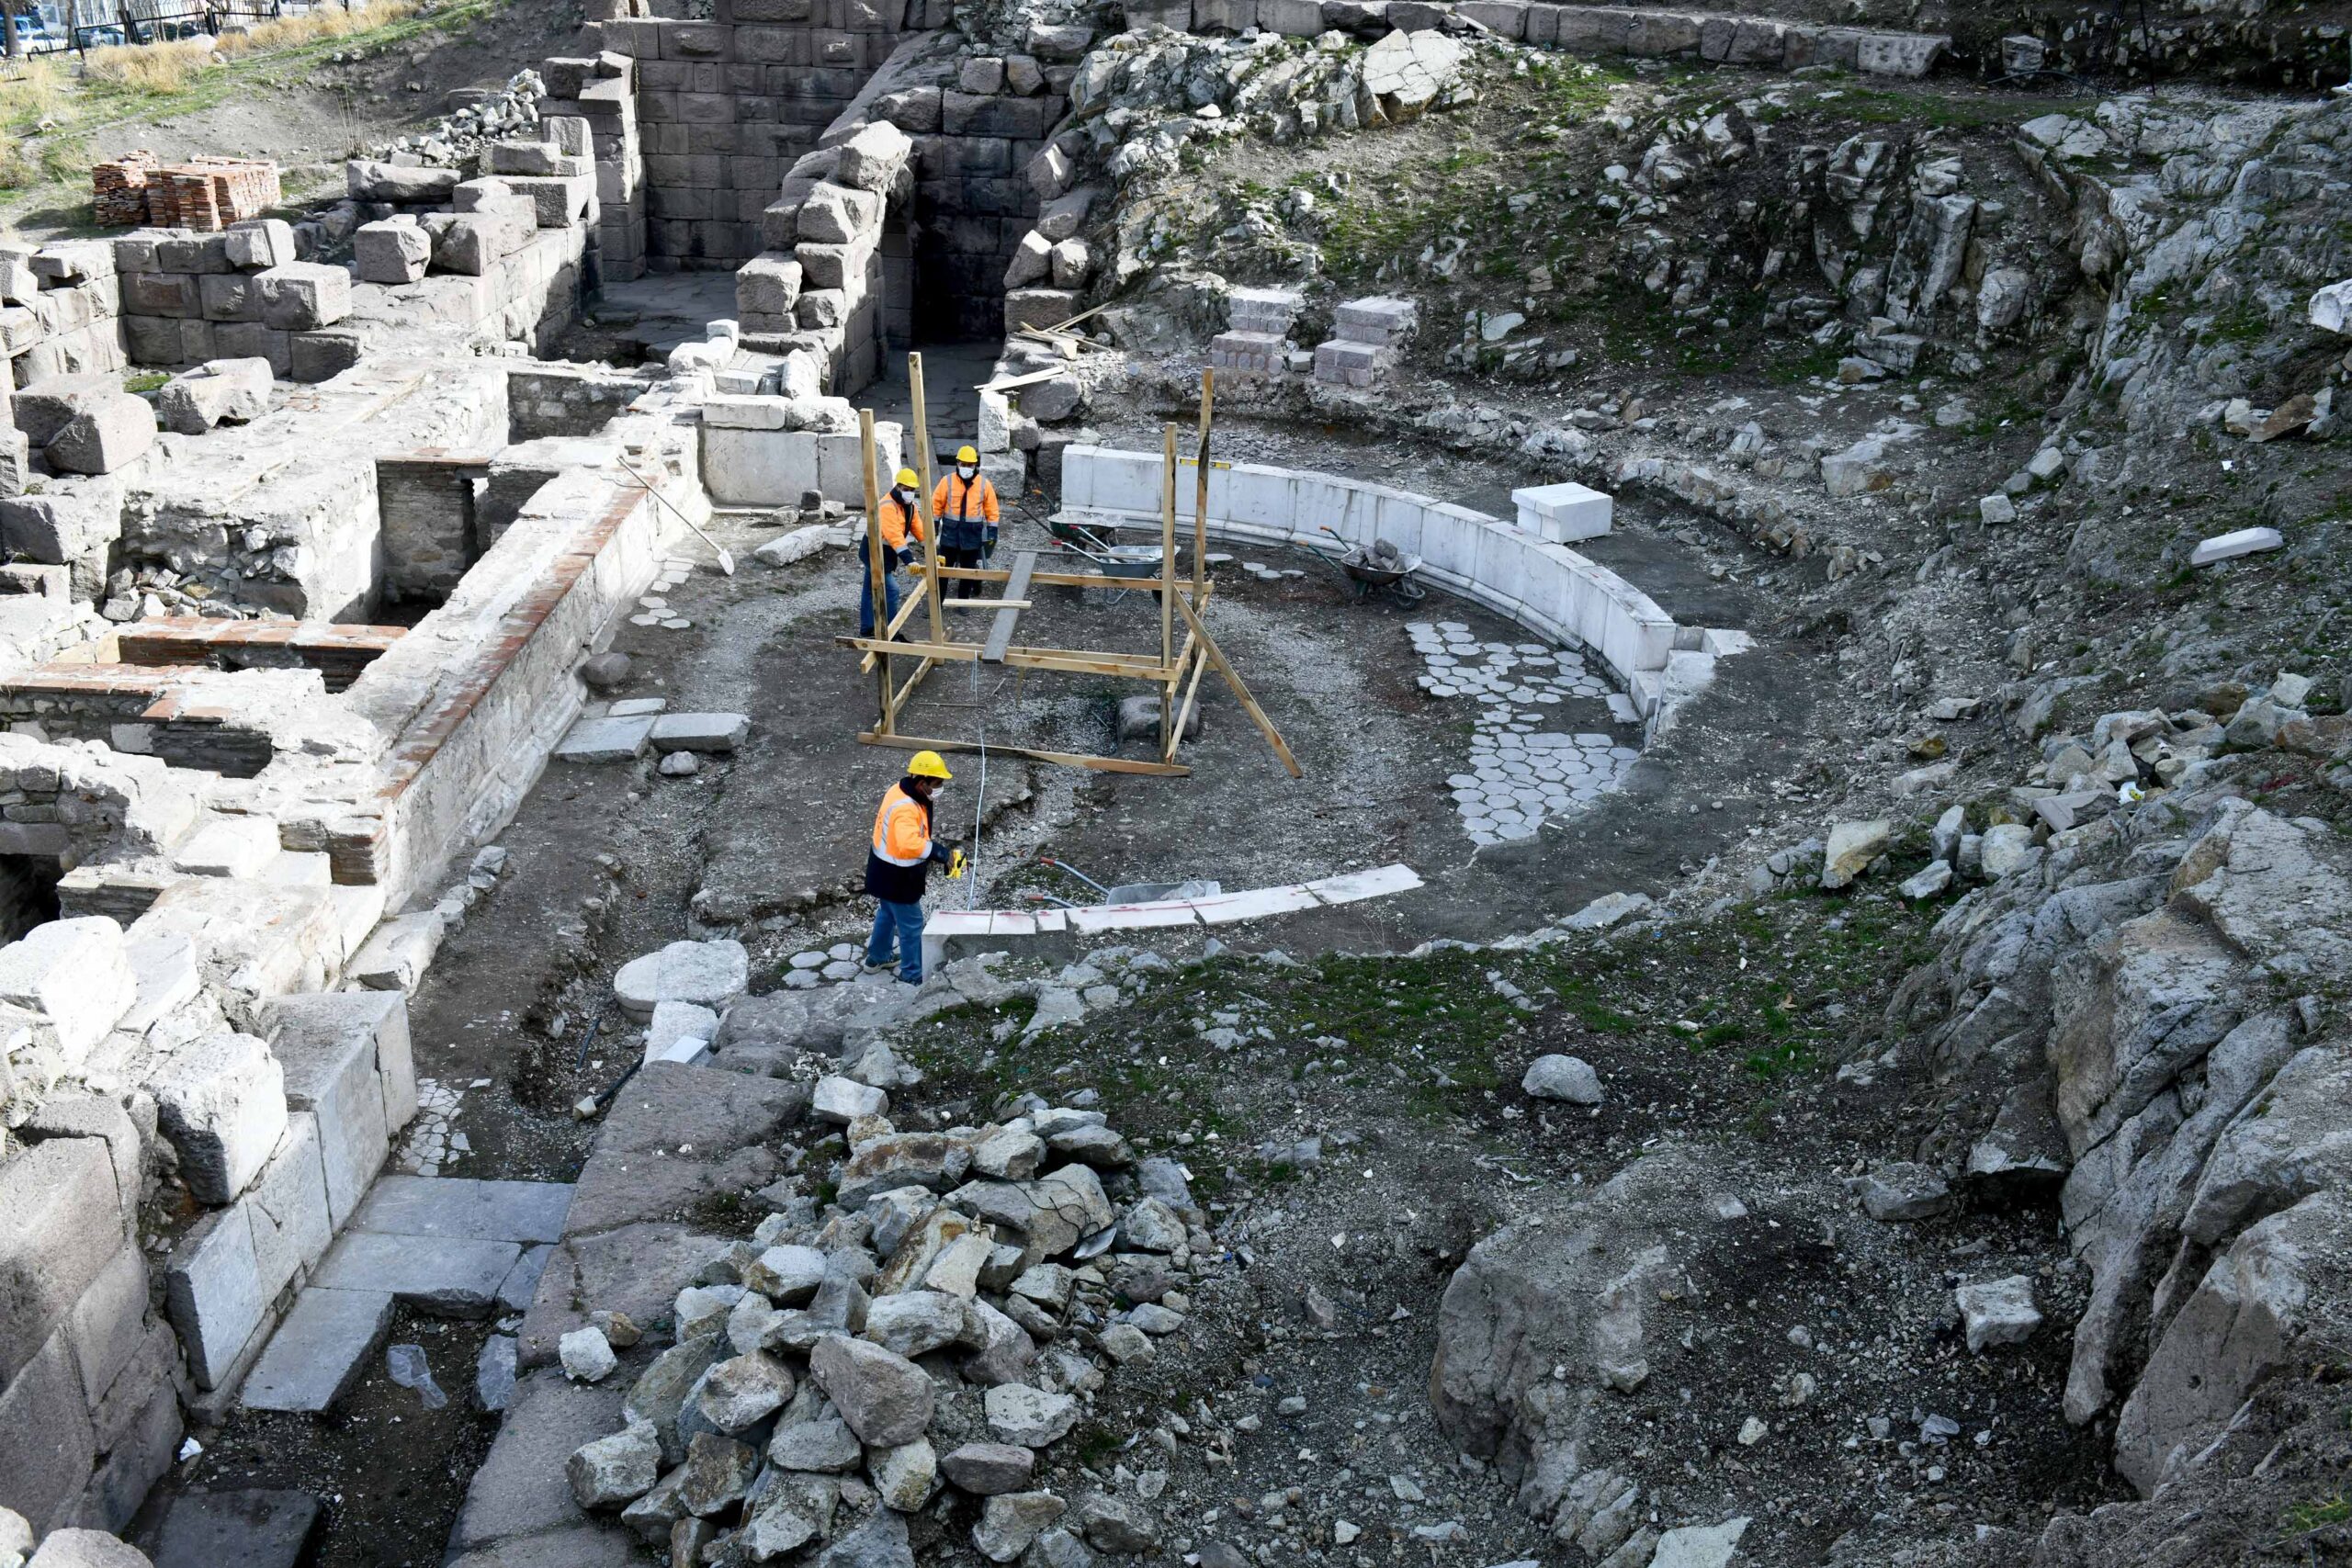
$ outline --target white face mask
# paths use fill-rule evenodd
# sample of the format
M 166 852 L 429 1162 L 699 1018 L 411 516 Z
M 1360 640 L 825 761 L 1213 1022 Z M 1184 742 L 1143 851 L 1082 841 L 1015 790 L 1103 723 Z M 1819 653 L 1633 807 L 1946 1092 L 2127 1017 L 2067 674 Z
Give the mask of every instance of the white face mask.
M 967 481 L 972 480 L 978 477 L 978 471 L 977 465 L 959 465 L 958 469 L 959 476 Z
M 915 498 L 913 491 L 905 487 L 897 487 L 892 491 L 893 498 L 903 506 L 911 506 Z

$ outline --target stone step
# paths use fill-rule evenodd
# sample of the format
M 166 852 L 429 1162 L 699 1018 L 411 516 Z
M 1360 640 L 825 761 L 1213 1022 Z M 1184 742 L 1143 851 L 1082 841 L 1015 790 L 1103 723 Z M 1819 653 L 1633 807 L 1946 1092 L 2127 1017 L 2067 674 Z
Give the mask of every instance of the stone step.
M 393 1317 L 394 1297 L 390 1292 L 310 1287 L 302 1290 L 248 1375 L 239 1397 L 251 1409 L 316 1414 L 330 1411 L 356 1382 L 386 1337 Z

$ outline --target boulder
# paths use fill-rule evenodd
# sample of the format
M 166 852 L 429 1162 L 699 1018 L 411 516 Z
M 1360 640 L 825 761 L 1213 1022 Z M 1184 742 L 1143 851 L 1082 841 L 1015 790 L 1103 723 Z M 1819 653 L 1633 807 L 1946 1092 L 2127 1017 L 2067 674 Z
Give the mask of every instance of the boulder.
M 1826 891 L 1845 888 L 1859 879 L 1874 861 L 1886 852 L 1892 835 L 1892 822 L 1883 819 L 1840 822 L 1832 827 L 1826 848 L 1818 885 Z
M 1529 1067 L 1522 1078 L 1522 1091 L 1535 1098 L 1587 1106 L 1600 1104 L 1604 1093 L 1595 1069 L 1577 1057 L 1553 1054 L 1538 1057 Z

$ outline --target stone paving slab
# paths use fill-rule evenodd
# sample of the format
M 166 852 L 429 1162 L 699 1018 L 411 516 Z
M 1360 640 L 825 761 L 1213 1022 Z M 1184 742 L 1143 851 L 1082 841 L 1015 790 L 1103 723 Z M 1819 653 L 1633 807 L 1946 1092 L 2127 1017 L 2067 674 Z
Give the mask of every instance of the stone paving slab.
M 680 750 L 714 754 L 730 754 L 749 733 L 749 719 L 744 714 L 688 712 L 664 715 L 655 719 L 650 738 L 655 749 L 665 751 Z
M 174 1499 L 161 1527 L 153 1562 L 155 1568 L 291 1568 L 302 1558 L 319 1525 L 322 1510 L 317 1497 L 289 1489 L 187 1493 Z
M 586 1525 L 566 1479 L 565 1461 L 581 1445 L 618 1429 L 628 1380 L 617 1377 L 597 1385 L 572 1383 L 559 1370 L 548 1369 L 523 1377 L 492 1448 L 473 1480 L 448 1545 L 458 1553 L 474 1551 L 508 1540 Z
M 301 1291 L 247 1378 L 239 1398 L 252 1409 L 316 1413 L 329 1410 L 349 1391 L 386 1337 L 393 1316 L 394 1296 L 389 1292 L 313 1287 Z
M 379 1234 L 348 1230 L 327 1254 L 313 1282 L 328 1289 L 386 1292 L 420 1309 L 438 1314 L 465 1317 L 487 1316 L 495 1307 L 501 1286 L 521 1255 L 522 1247 L 514 1242 Z
M 573 1189 L 567 1183 L 438 1178 L 388 1174 L 376 1183 L 351 1220 L 351 1229 L 380 1234 L 516 1243 L 548 1243 L 560 1239 Z
M 632 761 L 644 752 L 656 720 L 651 715 L 620 717 L 588 718 L 578 721 L 551 751 L 555 760 L 586 763 Z

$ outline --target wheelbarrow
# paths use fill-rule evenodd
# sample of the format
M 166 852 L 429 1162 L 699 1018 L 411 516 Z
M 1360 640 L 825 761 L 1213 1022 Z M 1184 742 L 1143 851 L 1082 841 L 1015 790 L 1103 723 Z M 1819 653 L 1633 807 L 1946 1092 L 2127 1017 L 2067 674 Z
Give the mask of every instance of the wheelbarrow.
M 1040 857 L 1038 863 L 1066 873 L 1102 895 L 1103 905 L 1121 906 L 1170 899 L 1212 897 L 1221 894 L 1221 884 L 1214 880 L 1193 879 L 1172 883 L 1141 883 L 1106 886 L 1067 863 L 1049 857 Z M 1075 902 L 1044 891 L 1032 890 L 1023 895 L 1030 902 L 1049 903 L 1067 908 L 1079 907 Z
M 1376 541 L 1373 547 L 1349 543 L 1327 525 L 1320 530 L 1346 547 L 1338 556 L 1326 556 L 1354 588 L 1356 602 L 1362 603 L 1376 592 L 1383 593 L 1401 608 L 1409 608 L 1425 600 L 1428 591 L 1413 580 L 1422 564 L 1422 557 L 1400 555 L 1385 541 Z

